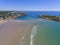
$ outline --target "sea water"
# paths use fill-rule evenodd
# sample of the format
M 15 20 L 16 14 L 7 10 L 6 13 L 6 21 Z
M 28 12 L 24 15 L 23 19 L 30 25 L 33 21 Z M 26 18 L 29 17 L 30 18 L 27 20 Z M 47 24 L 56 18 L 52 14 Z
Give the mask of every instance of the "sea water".
M 46 14 L 56 16 L 60 16 L 60 11 L 28 11 L 24 12 L 28 15 L 27 16 L 19 17 L 18 16 L 17 20 L 29 20 L 29 24 L 30 22 L 33 26 L 34 24 L 34 26 L 31 33 L 30 40 L 30 45 L 60 45 L 60 22 L 53 21 L 51 20 L 41 19 L 39 16 L 42 14 Z
M 38 26 L 36 34 L 34 38 L 33 45 L 60 45 L 60 22 L 48 21 L 49 20 L 40 22 L 39 27 Z

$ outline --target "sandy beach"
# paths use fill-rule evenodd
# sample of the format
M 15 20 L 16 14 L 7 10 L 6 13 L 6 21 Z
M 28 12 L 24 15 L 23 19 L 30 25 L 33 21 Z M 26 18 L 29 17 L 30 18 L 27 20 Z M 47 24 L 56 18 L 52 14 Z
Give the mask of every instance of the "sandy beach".
M 22 41 L 23 36 L 25 36 L 23 35 L 27 35 L 24 37 L 27 38 L 25 39 L 26 41 L 26 42 L 30 42 L 27 40 L 26 40 L 27 39 L 28 37 L 25 37 L 28 35 L 26 34 L 30 35 L 31 30 L 30 32 L 31 29 L 32 31 L 32 25 L 30 23 L 22 22 L 18 22 L 14 21 L 16 22 L 12 21 L 8 21 L 5 23 L 0 24 L 0 45 L 20 45 L 20 44 Z M 29 32 L 30 33 L 28 33 L 28 32 Z M 28 45 L 29 44 L 27 44 L 27 45 Z

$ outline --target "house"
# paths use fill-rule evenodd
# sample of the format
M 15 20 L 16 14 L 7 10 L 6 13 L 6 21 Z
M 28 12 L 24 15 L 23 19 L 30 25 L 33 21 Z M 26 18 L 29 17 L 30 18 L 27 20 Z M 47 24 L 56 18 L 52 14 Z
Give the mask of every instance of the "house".
M 3 17 L 0 13 L 0 20 L 3 20 Z

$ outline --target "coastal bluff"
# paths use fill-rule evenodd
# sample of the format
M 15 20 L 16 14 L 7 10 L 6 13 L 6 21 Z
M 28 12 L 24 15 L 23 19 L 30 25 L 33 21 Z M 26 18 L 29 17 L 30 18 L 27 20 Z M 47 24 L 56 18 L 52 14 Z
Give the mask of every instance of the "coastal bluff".
M 59 21 L 60 23 L 60 17 L 58 16 L 51 16 L 46 14 L 42 14 L 44 15 L 38 16 L 41 18 L 51 20 L 55 21 Z

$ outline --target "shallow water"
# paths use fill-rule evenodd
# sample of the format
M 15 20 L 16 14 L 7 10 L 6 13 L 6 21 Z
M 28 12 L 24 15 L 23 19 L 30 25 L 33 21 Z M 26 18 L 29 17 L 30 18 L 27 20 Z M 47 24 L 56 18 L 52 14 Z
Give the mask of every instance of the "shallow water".
M 47 20 L 40 22 L 39 27 L 38 26 L 37 31 L 33 41 L 33 45 L 60 45 L 60 22 L 50 21 Z
M 17 20 L 27 20 L 27 22 L 32 24 L 33 26 L 34 24 L 34 28 L 33 28 L 30 36 L 30 40 L 28 41 L 30 41 L 30 45 L 60 45 L 60 22 L 57 22 L 55 21 L 42 19 L 38 17 L 40 14 L 46 14 L 56 16 L 60 16 L 60 11 L 42 11 L 36 12 L 37 11 L 33 12 L 25 12 L 29 15 L 27 16 L 17 18 Z M 38 27 L 37 28 L 37 26 L 38 26 Z M 34 32 L 34 30 L 35 30 L 35 31 Z
M 60 45 L 60 22 L 58 22 L 50 20 L 40 19 L 33 19 L 35 20 L 30 20 L 26 22 L 33 24 L 31 25 L 35 25 L 34 26 L 30 35 L 26 34 L 28 35 L 25 36 L 26 38 L 24 39 L 27 40 L 30 42 L 29 45 Z M 30 32 L 29 30 L 28 33 Z M 27 36 L 28 36 L 28 38 L 26 37 Z M 23 44 L 25 45 L 25 43 Z M 28 44 L 28 43 L 27 42 L 27 44 Z

